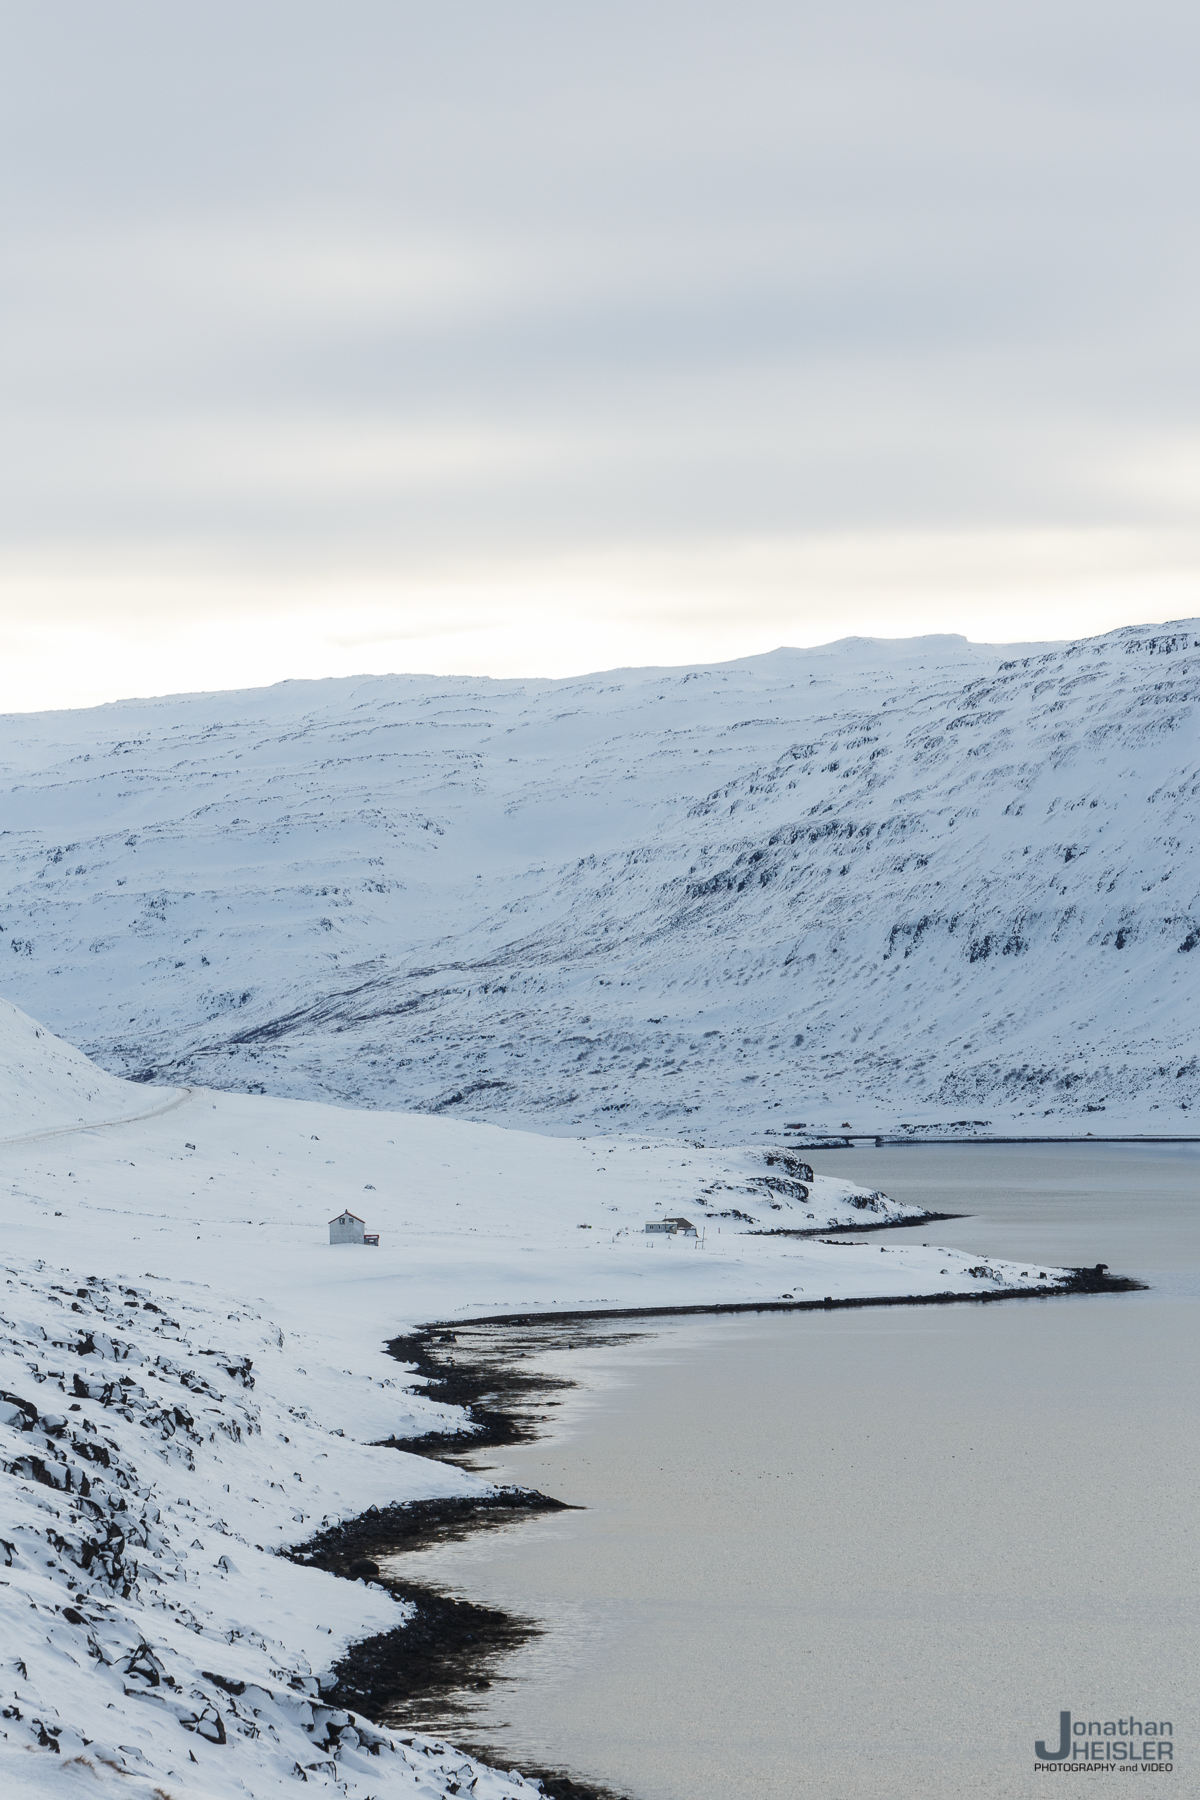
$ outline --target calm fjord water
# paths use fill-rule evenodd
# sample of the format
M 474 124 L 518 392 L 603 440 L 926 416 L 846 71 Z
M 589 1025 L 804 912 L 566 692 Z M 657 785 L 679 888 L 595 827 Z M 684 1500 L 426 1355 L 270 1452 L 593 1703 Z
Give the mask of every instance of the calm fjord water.
M 877 1150 L 815 1156 L 820 1168 L 968 1218 L 909 1234 L 991 1255 L 1075 1264 L 1100 1262 L 1153 1283 L 1149 1293 L 972 1306 L 663 1321 L 630 1344 L 545 1358 L 583 1383 L 547 1439 L 491 1457 L 494 1473 L 586 1507 L 404 1559 L 407 1572 L 546 1623 L 473 1712 L 473 1734 L 513 1763 L 566 1766 L 644 1800 L 724 1800 L 1038 1794 L 1050 1777 L 1033 1772 L 1035 1739 L 1057 1743 L 1060 1710 L 1091 1719 L 1171 1720 L 1177 1746 L 1174 1774 L 1136 1776 L 1200 1794 L 1196 1497 L 1200 1472 L 1200 1156 L 1195 1148 L 1070 1145 Z

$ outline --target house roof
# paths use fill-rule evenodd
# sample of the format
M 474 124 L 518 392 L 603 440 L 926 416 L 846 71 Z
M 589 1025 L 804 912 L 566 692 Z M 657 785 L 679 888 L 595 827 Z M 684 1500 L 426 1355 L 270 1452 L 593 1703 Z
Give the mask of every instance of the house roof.
M 666 1225 L 672 1225 L 681 1226 L 690 1229 L 694 1229 L 689 1220 L 680 1216 L 666 1218 L 662 1221 Z
M 353 1219 L 360 1223 L 365 1223 L 365 1221 L 354 1214 L 347 1209 L 329 1221 L 330 1225 L 343 1219 Z

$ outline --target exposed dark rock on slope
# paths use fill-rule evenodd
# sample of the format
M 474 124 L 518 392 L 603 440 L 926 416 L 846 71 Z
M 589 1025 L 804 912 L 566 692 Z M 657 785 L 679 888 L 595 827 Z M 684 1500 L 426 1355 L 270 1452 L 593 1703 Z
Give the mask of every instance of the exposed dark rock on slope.
M 622 672 L 550 684 L 384 676 L 6 719 L 0 727 L 0 777 L 6 792 L 0 951 L 6 993 L 119 1074 L 530 1121 L 553 1131 L 654 1121 L 690 1130 L 981 1121 L 998 1130 L 1191 1130 L 1200 1089 L 1193 1023 L 1200 962 L 1197 832 L 1200 624 L 1186 623 L 1013 653 L 946 639 L 847 643 L 709 668 Z

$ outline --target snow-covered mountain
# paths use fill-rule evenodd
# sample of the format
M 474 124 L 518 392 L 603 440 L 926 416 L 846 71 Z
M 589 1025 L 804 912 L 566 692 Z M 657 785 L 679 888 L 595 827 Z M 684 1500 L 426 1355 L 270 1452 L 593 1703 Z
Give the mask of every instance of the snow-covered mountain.
M 1196 870 L 1200 621 L 1055 645 L 991 648 L 956 638 L 847 642 L 695 669 L 630 670 L 553 683 L 382 676 L 138 702 L 0 721 L 3 990 L 114 1071 L 143 1078 L 524 1122 L 551 1132 L 644 1125 L 743 1136 L 788 1125 L 877 1129 L 986 1120 L 992 1130 L 1189 1130 L 1200 1090 L 1194 1031 L 1200 923 Z

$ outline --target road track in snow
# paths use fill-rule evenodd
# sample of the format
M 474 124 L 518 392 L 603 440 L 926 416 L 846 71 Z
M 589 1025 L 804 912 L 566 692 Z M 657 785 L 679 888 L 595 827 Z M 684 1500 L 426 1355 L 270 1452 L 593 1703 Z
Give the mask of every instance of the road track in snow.
M 176 1109 L 194 1096 L 196 1089 L 190 1086 L 175 1092 L 174 1097 L 155 1107 L 136 1114 L 0 1138 L 0 1149 L 78 1133 L 143 1122 L 163 1115 Z

